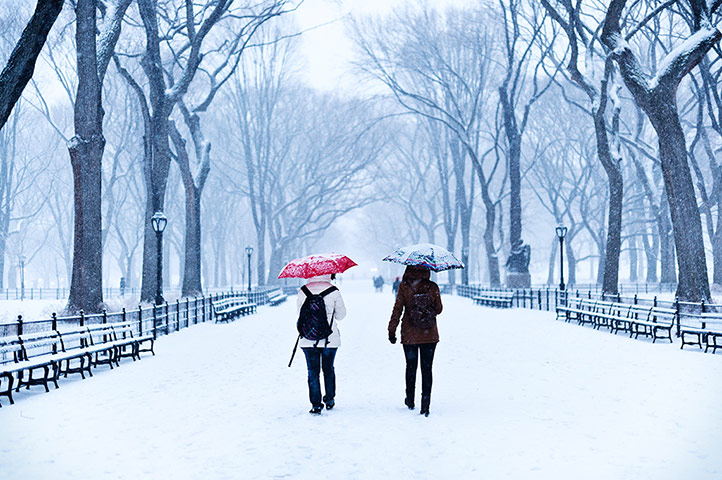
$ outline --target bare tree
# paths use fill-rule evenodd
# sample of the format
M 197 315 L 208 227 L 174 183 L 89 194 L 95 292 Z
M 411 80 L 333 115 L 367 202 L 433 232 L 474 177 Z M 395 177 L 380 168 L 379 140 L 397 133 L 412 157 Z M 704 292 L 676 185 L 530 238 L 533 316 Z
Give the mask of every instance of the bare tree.
M 497 249 L 494 242 L 497 208 L 491 186 L 499 172 L 499 163 L 484 162 L 490 150 L 482 154 L 482 115 L 490 94 L 489 77 L 492 69 L 493 33 L 488 30 L 488 19 L 485 11 L 449 11 L 442 17 L 427 7 L 418 12 L 408 10 L 395 13 L 391 20 L 381 23 L 353 23 L 356 44 L 364 57 L 359 64 L 361 68 L 389 88 L 398 104 L 409 112 L 440 124 L 456 135 L 465 152 L 456 156 L 459 162 L 468 156 L 479 180 L 482 200 L 486 209 L 486 233 L 484 237 L 491 284 L 500 284 Z M 470 221 L 472 211 L 468 202 L 464 211 L 464 224 Z M 468 246 L 468 234 L 464 232 L 463 245 Z M 462 246 L 462 253 L 467 254 L 469 249 Z M 463 169 L 459 163 L 457 170 L 462 173 Z
M 711 9 L 705 1 L 690 0 L 688 4 L 693 18 L 690 35 L 681 42 L 659 63 L 653 77 L 647 76 L 638 56 L 629 45 L 629 41 L 648 19 L 661 11 L 661 7 L 652 10 L 650 14 L 639 22 L 625 21 L 626 35 L 622 33 L 621 19 L 626 5 L 626 0 L 612 0 L 607 8 L 602 31 L 601 40 L 612 53 L 612 57 L 618 65 L 625 84 L 633 96 L 637 104 L 649 118 L 658 136 L 659 154 L 663 172 L 674 232 L 679 272 L 677 295 L 681 300 L 690 301 L 709 300 L 710 295 L 700 215 L 698 210 L 692 178 L 687 159 L 687 152 L 685 136 L 681 126 L 676 103 L 677 87 L 686 74 L 700 62 L 711 48 L 722 38 L 722 32 L 712 24 L 711 15 L 721 5 L 716 1 Z
M 208 65 L 206 58 L 215 58 L 214 54 L 228 45 L 232 55 L 228 64 L 234 67 L 243 49 L 260 25 L 286 12 L 291 2 L 287 0 L 265 0 L 234 6 L 232 0 L 205 1 L 197 5 L 192 2 L 184 2 L 182 6 L 170 3 L 165 10 L 157 10 L 154 0 L 138 0 L 139 11 L 146 38 L 146 47 L 141 64 L 148 84 L 148 96 L 140 83 L 117 61 L 118 68 L 137 94 L 144 115 L 145 175 L 147 192 L 145 232 L 141 297 L 145 300 L 153 299 L 156 289 L 156 244 L 150 221 L 154 212 L 163 209 L 171 157 L 170 143 L 170 115 L 177 104 L 188 91 L 201 66 L 205 64 L 211 73 L 218 65 Z M 189 290 L 200 291 L 200 223 L 200 211 L 196 219 L 189 217 L 191 237 L 188 246 L 192 260 L 189 264 Z M 211 77 L 210 92 L 196 109 L 203 111 L 211 102 L 220 86 L 228 77 L 229 71 L 222 68 Z M 240 33 L 229 40 L 211 35 L 221 25 L 227 25 Z M 192 208 L 199 184 L 195 183 L 188 196 Z M 164 64 L 162 50 L 171 55 L 173 61 Z M 187 178 L 184 184 L 191 186 Z
M 542 4 L 551 17 L 564 31 L 569 45 L 567 66 L 568 80 L 586 94 L 590 103 L 588 107 L 576 103 L 581 109 L 589 114 L 593 123 L 597 148 L 597 156 L 607 175 L 609 192 L 606 247 L 602 284 L 603 292 L 607 294 L 614 294 L 618 292 L 622 221 L 623 195 L 623 180 L 619 148 L 614 148 L 609 138 L 610 133 L 615 136 L 618 129 L 620 107 L 613 82 L 613 60 L 602 48 L 594 46 L 596 39 L 589 33 L 590 27 L 584 23 L 583 18 L 595 18 L 587 12 L 583 11 L 580 2 L 574 7 L 571 0 L 542 0 Z M 611 123 L 607 118 L 609 100 L 613 101 Z M 583 74 L 579 64 L 581 57 L 585 62 L 586 70 Z
M 543 33 L 545 12 L 536 8 L 533 2 L 526 3 L 522 0 L 500 0 L 499 4 L 503 23 L 504 36 L 502 62 L 504 70 L 504 78 L 498 88 L 506 145 L 506 150 L 510 191 L 509 196 L 509 231 L 510 253 L 507 263 L 507 285 L 513 287 L 530 287 L 531 278 L 528 269 L 530 246 L 525 246 L 522 239 L 521 168 L 522 140 L 527 124 L 531 108 L 551 85 L 556 71 L 540 83 L 544 64 L 552 51 L 552 44 L 544 45 Z M 536 52 L 535 45 L 541 46 Z
M 37 59 L 45 43 L 49 32 L 62 10 L 63 0 L 38 0 L 33 14 L 9 58 L 6 65 L 0 73 L 0 129 L 4 126 L 13 108 L 19 99 L 25 87 L 32 77 Z

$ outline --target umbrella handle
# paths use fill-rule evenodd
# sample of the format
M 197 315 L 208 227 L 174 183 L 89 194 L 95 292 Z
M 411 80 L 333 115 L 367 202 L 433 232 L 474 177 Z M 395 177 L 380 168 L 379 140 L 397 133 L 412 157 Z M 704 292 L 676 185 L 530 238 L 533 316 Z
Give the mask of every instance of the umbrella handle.
M 296 343 L 293 349 L 292 355 L 288 365 L 289 369 L 295 356 L 296 351 L 301 337 L 301 335 L 299 335 L 297 339 Z

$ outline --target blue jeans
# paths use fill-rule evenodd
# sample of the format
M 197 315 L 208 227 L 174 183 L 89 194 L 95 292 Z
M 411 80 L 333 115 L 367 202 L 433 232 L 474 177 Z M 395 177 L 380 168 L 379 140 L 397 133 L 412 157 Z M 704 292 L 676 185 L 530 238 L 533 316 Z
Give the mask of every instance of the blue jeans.
M 302 348 L 305 355 L 308 371 L 308 377 L 309 395 L 310 401 L 314 407 L 323 407 L 322 400 L 320 382 L 320 372 L 323 370 L 325 393 L 323 397 L 323 402 L 327 403 L 334 400 L 335 396 L 335 382 L 334 359 L 338 348 Z

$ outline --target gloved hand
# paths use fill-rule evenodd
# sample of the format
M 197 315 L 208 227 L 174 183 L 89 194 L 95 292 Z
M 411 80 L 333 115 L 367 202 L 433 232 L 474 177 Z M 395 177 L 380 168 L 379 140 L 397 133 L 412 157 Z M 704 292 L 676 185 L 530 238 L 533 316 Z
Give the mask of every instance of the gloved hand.
M 397 340 L 396 336 L 393 334 L 389 334 L 389 337 L 388 337 L 391 344 L 395 344 Z

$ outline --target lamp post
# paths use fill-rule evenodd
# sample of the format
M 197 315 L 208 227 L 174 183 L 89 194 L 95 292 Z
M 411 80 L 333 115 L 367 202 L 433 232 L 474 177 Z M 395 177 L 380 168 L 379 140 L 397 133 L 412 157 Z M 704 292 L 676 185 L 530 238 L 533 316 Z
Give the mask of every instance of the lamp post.
M 19 263 L 21 274 L 21 300 L 24 300 L 24 291 L 25 287 L 24 278 L 24 272 L 26 256 L 22 255 L 20 256 L 19 257 Z
M 157 283 L 155 303 L 157 305 L 161 305 L 164 301 L 162 293 L 162 236 L 167 224 L 167 218 L 162 211 L 156 211 L 151 218 L 151 225 L 156 234 L 157 246 Z
M 251 285 L 251 256 L 253 252 L 253 247 L 249 245 L 249 246 L 245 247 L 245 253 L 247 254 L 248 260 L 248 289 L 249 293 L 252 290 Z
M 564 291 L 565 289 L 563 266 L 563 254 L 564 240 L 568 230 L 566 226 L 558 225 L 555 230 L 560 242 L 560 291 Z

